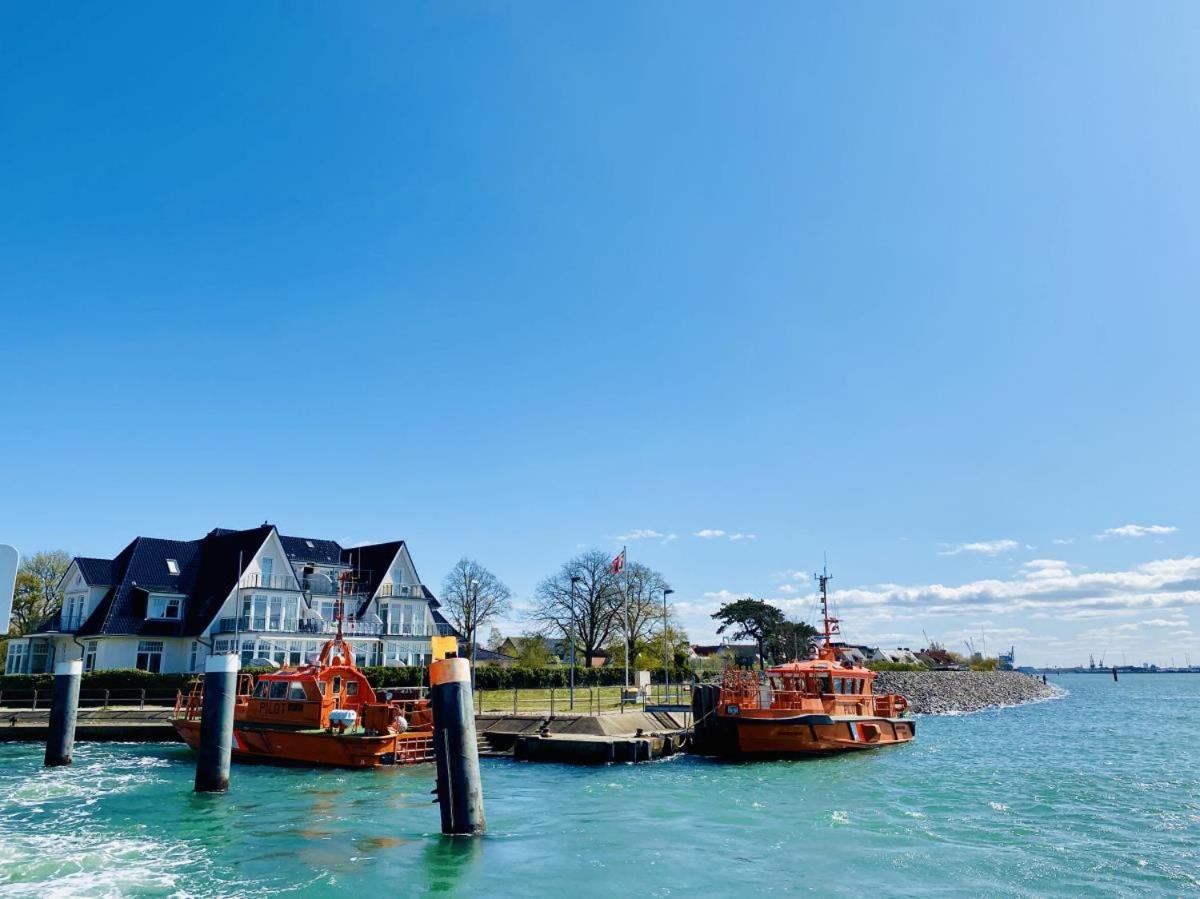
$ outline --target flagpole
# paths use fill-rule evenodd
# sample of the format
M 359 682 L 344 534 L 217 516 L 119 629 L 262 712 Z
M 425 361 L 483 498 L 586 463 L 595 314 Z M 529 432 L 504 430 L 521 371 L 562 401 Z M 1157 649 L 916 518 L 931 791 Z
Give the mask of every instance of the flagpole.
M 624 612 L 625 624 L 625 688 L 626 694 L 630 687 L 630 662 L 631 644 L 629 630 L 629 590 L 630 584 L 627 551 L 627 547 L 623 546 L 622 552 L 623 566 L 626 575 L 625 582 Z

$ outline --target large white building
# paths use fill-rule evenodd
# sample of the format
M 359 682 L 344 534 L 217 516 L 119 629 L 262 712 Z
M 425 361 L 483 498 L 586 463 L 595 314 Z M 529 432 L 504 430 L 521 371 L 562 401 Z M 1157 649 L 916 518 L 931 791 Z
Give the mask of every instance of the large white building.
M 237 652 L 244 666 L 257 659 L 295 665 L 309 659 L 336 628 L 334 616 L 340 600 L 345 608 L 343 630 L 353 645 L 359 665 L 418 665 L 430 662 L 430 636 L 455 632 L 438 611 L 436 598 L 421 582 L 404 541 L 345 549 L 334 541 L 281 535 L 267 523 L 257 528 L 239 531 L 215 529 L 199 540 L 183 541 L 138 537 L 112 559 L 75 558 L 63 577 L 63 609 L 27 636 L 9 640 L 5 674 L 51 672 L 56 661 L 82 658 L 85 670 L 135 668 L 156 672 L 199 672 L 207 655 Z

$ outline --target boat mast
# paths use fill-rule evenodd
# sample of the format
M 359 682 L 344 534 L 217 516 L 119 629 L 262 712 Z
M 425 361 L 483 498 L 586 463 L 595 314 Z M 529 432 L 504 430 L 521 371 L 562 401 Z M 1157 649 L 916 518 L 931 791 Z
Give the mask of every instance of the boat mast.
M 828 574 L 826 562 L 821 573 L 813 575 L 819 583 L 823 623 L 823 631 L 824 643 L 821 654 L 826 659 L 835 660 L 835 654 L 832 648 L 832 636 L 840 633 L 840 626 L 838 618 L 829 615 L 827 582 L 832 579 L 832 575 Z

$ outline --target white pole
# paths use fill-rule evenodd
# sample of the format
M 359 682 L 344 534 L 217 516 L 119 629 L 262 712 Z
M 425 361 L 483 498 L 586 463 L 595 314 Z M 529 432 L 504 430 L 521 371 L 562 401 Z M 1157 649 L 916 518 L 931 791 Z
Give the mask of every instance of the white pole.
M 626 574 L 625 581 L 624 611 L 625 627 L 625 691 L 629 691 L 630 683 L 630 662 L 631 644 L 629 630 L 629 594 L 630 582 L 627 553 L 627 549 L 623 545 L 622 554 L 623 566 Z

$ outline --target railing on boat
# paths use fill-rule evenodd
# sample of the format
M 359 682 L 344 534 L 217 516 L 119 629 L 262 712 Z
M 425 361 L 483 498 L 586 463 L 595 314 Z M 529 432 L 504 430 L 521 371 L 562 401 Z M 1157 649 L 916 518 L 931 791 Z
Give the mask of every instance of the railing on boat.
M 761 679 L 759 673 L 738 670 L 725 672 L 719 701 L 723 705 L 735 704 L 742 710 L 755 710 L 762 709 L 803 711 L 807 700 L 810 705 L 816 700 L 835 714 L 839 711 L 893 718 L 908 705 L 892 694 L 882 695 L 870 693 L 840 692 L 816 692 L 777 689 Z M 851 681 L 862 683 L 855 678 L 846 678 Z

